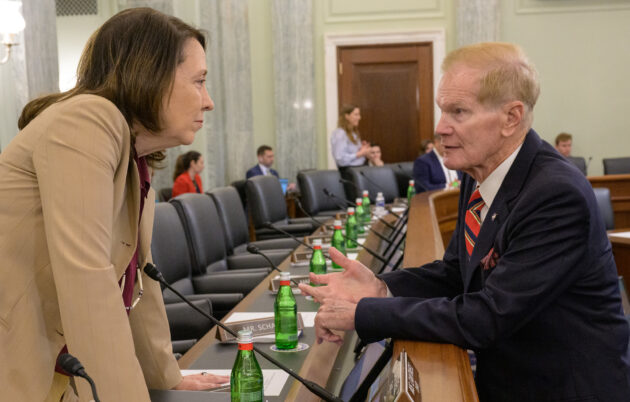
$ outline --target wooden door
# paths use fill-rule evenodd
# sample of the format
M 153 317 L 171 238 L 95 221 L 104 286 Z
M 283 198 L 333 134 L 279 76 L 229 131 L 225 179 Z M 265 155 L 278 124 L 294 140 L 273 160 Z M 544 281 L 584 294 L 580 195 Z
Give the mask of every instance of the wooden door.
M 362 139 L 379 144 L 382 150 L 382 157 L 385 164 L 413 160 L 419 155 L 421 140 L 433 138 L 434 123 L 432 43 L 413 43 L 396 45 L 351 46 L 338 48 L 339 104 L 352 103 L 360 106 L 362 118 L 359 125 L 359 129 Z

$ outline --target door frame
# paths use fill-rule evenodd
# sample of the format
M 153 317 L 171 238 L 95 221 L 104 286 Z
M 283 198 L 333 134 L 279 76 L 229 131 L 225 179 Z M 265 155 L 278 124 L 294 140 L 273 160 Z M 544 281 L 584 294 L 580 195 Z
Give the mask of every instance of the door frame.
M 442 75 L 440 67 L 446 53 L 445 46 L 445 29 L 425 30 L 382 33 L 342 34 L 324 34 L 325 88 L 326 114 L 326 128 L 327 132 L 326 149 L 328 165 L 328 169 L 337 169 L 330 148 L 330 137 L 332 132 L 337 126 L 338 112 L 339 108 L 338 99 L 337 48 L 344 46 L 353 46 L 387 44 L 399 44 L 428 42 L 432 43 L 433 57 L 433 92 L 435 100 L 437 85 Z M 434 128 L 438 122 L 440 115 L 438 108 L 434 106 Z

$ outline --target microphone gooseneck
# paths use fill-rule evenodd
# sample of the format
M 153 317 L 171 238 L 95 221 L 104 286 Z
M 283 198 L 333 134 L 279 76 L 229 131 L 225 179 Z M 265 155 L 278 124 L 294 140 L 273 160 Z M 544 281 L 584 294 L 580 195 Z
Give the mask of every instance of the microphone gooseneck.
M 409 180 L 412 180 L 413 178 L 413 177 L 406 173 L 404 169 L 401 164 L 397 164 L 396 166 L 398 167 L 400 172 Z
M 95 384 L 91 378 L 86 372 L 83 366 L 77 358 L 72 355 L 68 353 L 64 353 L 58 357 L 57 362 L 62 369 L 71 375 L 80 377 L 86 379 L 90 385 L 92 393 L 93 398 L 95 402 L 100 402 L 97 393 Z
M 356 184 L 350 180 L 345 179 L 341 178 L 339 180 L 340 183 L 346 183 L 351 185 L 357 190 L 360 192 L 363 190 Z
M 278 272 L 282 272 L 273 262 L 266 254 L 262 253 L 258 247 L 252 244 L 248 244 L 246 249 L 249 253 L 259 255 L 263 257 L 270 265 L 272 269 Z M 291 282 L 293 282 L 296 286 L 300 284 L 292 278 L 291 277 Z
M 293 198 L 301 212 L 305 214 L 308 217 L 315 223 L 318 225 L 322 225 L 325 223 L 320 221 L 315 218 L 305 210 L 301 203 L 301 202 L 298 197 L 293 197 Z
M 299 243 L 312 250 L 314 250 L 313 247 L 297 237 L 290 233 L 273 225 L 271 222 L 267 221 L 262 224 L 263 227 L 273 230 L 277 232 L 288 236 Z
M 300 382 L 313 393 L 323 399 L 330 402 L 343 402 L 342 400 L 319 385 L 300 376 L 291 369 L 285 366 L 275 359 L 263 351 L 254 344 L 252 344 L 255 351 L 267 360 L 287 373 Z M 187 304 L 212 322 L 223 329 L 238 339 L 237 333 L 222 323 L 213 316 L 200 309 L 192 303 L 183 295 L 169 284 L 163 277 L 160 271 L 152 264 L 148 263 L 144 268 L 145 273 L 151 278 L 159 282 L 174 293 Z

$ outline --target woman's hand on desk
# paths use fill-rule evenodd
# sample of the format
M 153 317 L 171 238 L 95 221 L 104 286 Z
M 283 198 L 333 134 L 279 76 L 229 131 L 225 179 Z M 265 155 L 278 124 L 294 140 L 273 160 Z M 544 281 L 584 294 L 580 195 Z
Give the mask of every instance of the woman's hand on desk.
M 334 298 L 340 300 L 344 300 L 356 304 L 363 297 L 387 297 L 387 289 L 384 283 L 380 280 L 366 267 L 358 261 L 349 259 L 336 249 L 331 247 L 329 253 L 332 260 L 343 268 L 345 272 L 319 275 L 310 274 L 310 279 L 312 283 L 326 286 L 313 287 L 305 284 L 300 284 L 299 287 L 304 294 L 311 295 L 317 302 L 321 302 L 327 298 Z
M 204 374 L 199 374 L 184 376 L 182 380 L 178 385 L 173 388 L 176 390 L 208 390 L 213 388 L 217 388 L 221 386 L 226 383 L 230 383 L 230 377 L 203 373 Z

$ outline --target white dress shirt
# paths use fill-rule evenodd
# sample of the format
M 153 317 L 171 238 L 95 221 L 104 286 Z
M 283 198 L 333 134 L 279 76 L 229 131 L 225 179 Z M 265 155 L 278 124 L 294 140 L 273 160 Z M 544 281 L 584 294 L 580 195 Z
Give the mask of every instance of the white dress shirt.
M 434 149 L 432 151 L 436 156 L 442 168 L 443 172 L 445 176 L 446 182 L 445 188 L 450 188 L 452 183 L 458 180 L 459 179 L 457 173 L 457 171 L 449 169 L 444 165 L 443 159 L 441 155 Z

